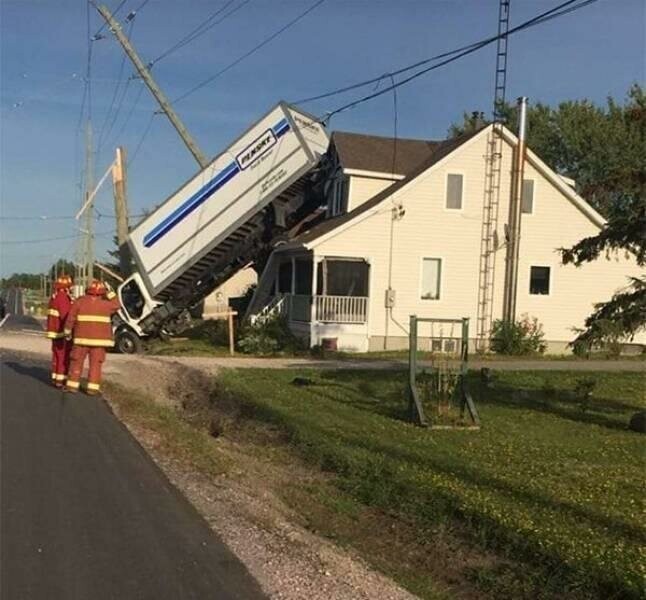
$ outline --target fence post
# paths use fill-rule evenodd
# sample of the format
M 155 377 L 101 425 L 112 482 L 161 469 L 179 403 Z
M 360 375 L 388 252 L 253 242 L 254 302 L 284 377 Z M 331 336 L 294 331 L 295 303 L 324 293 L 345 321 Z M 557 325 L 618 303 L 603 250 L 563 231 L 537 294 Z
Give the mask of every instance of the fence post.
M 417 361 L 417 328 L 418 324 L 416 315 L 411 315 L 409 327 L 409 390 L 410 414 L 412 420 L 416 420 L 420 425 L 425 426 L 427 423 L 424 413 L 422 404 L 417 391 L 416 383 Z

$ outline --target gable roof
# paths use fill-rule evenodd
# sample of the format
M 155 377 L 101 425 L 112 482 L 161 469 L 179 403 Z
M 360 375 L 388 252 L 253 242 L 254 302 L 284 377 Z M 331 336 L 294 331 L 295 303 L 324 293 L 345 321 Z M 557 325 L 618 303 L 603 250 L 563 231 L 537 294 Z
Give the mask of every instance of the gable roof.
M 396 144 L 394 138 L 339 131 L 332 133 L 331 140 L 339 158 L 340 163 L 344 169 L 352 169 L 399 175 L 407 175 L 422 162 L 430 157 L 442 142 L 416 139 L 396 138 Z M 393 155 L 395 159 L 393 166 Z
M 476 130 L 437 144 L 431 155 L 403 178 L 349 212 L 321 222 L 310 229 L 298 235 L 287 243 L 280 247 L 278 251 L 286 250 L 312 242 L 341 227 L 347 223 L 370 211 L 395 194 L 426 171 L 473 138 L 493 126 L 486 125 Z M 527 146 L 526 151 L 526 159 L 594 224 L 601 228 L 605 222 L 604 218 L 591 206 L 569 185 Z M 518 142 L 517 136 L 503 126 L 503 137 L 511 146 L 516 146 Z
M 389 186 L 384 190 L 358 206 L 350 212 L 328 219 L 292 239 L 289 243 L 281 246 L 281 250 L 296 245 L 306 244 L 320 237 L 373 208 L 415 179 L 421 174 L 480 132 L 483 127 L 473 132 L 462 135 L 452 139 L 441 142 L 434 142 L 435 146 L 434 150 L 424 161 L 420 163 L 402 179 Z

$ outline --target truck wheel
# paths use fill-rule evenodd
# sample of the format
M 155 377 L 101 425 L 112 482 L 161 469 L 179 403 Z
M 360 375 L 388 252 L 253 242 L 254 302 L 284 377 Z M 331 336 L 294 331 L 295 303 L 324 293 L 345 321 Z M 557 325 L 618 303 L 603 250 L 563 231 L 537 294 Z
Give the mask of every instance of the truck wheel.
M 135 354 L 141 352 L 142 346 L 141 340 L 134 332 L 127 329 L 124 329 L 116 333 L 115 348 L 119 353 L 126 354 Z

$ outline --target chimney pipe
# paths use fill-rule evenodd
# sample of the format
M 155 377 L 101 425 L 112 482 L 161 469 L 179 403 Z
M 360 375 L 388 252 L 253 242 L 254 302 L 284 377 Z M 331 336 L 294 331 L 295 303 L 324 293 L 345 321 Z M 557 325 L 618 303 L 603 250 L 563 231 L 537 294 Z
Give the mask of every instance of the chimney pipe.
M 521 208 L 526 148 L 527 102 L 527 98 L 523 96 L 518 99 L 519 118 L 518 123 L 518 142 L 514 153 L 508 223 L 509 237 L 507 245 L 504 294 L 503 303 L 503 320 L 512 323 L 516 321 L 516 309 L 518 274 L 519 252 L 522 212 Z

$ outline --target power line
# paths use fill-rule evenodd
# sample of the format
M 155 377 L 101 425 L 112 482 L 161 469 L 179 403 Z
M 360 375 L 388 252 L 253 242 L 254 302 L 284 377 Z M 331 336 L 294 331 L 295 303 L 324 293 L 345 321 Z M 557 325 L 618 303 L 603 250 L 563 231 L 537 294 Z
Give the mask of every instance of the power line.
M 10 241 L 4 240 L 0 241 L 0 244 L 4 245 L 21 244 L 26 244 L 41 243 L 53 241 L 57 241 L 74 239 L 78 238 L 80 234 L 76 234 L 71 236 L 65 236 L 49 238 L 45 238 L 28 240 L 16 240 Z
M 120 138 L 124 131 L 137 106 L 145 88 L 144 87 L 143 83 L 142 83 L 134 102 L 130 108 L 130 109 L 118 132 L 114 138 L 113 142 L 116 142 Z
M 124 87 L 124 92 L 121 96 L 114 118 L 111 122 L 110 126 L 106 133 L 106 128 L 110 119 L 118 93 L 122 83 L 124 69 L 127 56 L 124 54 L 121 61 L 117 81 L 111 101 L 100 131 L 97 146 L 100 151 L 103 146 L 104 136 L 108 137 L 114 125 L 123 101 L 124 96 L 130 82 L 129 78 Z M 131 38 L 134 25 L 134 21 L 130 21 L 130 24 L 128 32 L 128 38 Z
M 69 240 L 76 239 L 80 236 L 82 232 L 77 232 L 76 234 L 69 236 L 64 236 L 49 238 L 43 238 L 27 240 L 4 240 L 0 241 L 0 244 L 4 245 L 23 244 L 27 244 L 42 243 L 56 241 Z M 96 233 L 93 237 L 105 237 L 113 234 L 113 232 L 109 231 L 108 232 Z
M 207 17 L 204 21 L 171 47 L 162 53 L 157 57 L 148 63 L 148 68 L 152 68 L 157 63 L 196 39 L 237 12 L 252 0 L 244 0 L 221 18 L 213 22 L 209 22 L 227 9 L 236 0 L 231 0 L 222 7 Z
M 129 168 L 136 158 L 153 124 L 156 114 L 157 113 L 153 112 L 139 141 L 133 153 L 128 160 L 127 164 L 127 168 Z
M 213 75 L 192 88 L 171 102 L 172 105 L 184 99 L 209 84 L 229 70 L 244 60 L 269 43 L 284 32 L 293 26 L 322 4 L 326 0 L 318 0 L 305 11 L 292 20 L 248 51 L 225 67 Z
M 445 58 L 442 62 L 422 70 L 373 94 L 368 95 L 328 113 L 327 118 L 342 111 L 386 93 L 392 90 L 394 86 L 398 87 L 405 84 L 430 71 L 455 61 L 484 47 L 498 40 L 500 36 L 495 35 L 447 52 L 439 54 L 388 73 L 325 93 L 296 101 L 301 104 L 337 95 L 376 83 L 386 78 L 396 76 L 415 69 L 426 64 Z M 575 11 L 599 0 L 586 0 L 574 6 L 569 6 L 581 0 L 568 0 L 553 8 L 540 14 L 509 30 L 506 35 L 511 35 L 523 30 Z
M 75 215 L 63 216 L 49 216 L 44 215 L 40 216 L 0 216 L 0 221 L 41 221 L 64 220 L 70 220 L 75 218 Z

